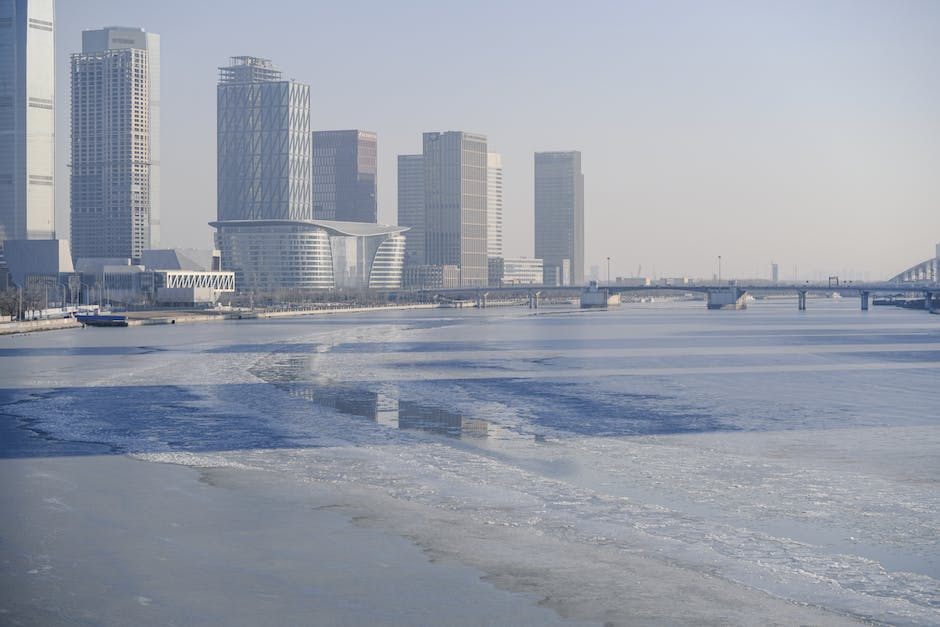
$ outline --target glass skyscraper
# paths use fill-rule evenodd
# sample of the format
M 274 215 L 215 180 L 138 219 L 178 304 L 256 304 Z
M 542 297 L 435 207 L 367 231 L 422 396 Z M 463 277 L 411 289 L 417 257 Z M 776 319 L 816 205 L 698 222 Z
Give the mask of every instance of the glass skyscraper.
M 581 153 L 577 151 L 535 153 L 534 161 L 535 225 L 535 256 L 543 260 L 544 280 L 545 285 L 578 285 L 584 283 L 584 179 L 581 167 Z
M 398 155 L 398 225 L 410 227 L 407 236 L 407 246 L 405 250 L 405 266 L 411 266 L 426 265 L 425 242 L 425 223 L 426 219 L 424 201 L 424 156 L 420 155 Z
M 426 264 L 438 266 L 454 265 L 460 268 L 460 285 L 485 287 L 488 281 L 486 212 L 487 208 L 487 138 L 483 135 L 454 131 L 441 133 L 435 132 L 423 134 L 425 221 Z
M 313 131 L 313 210 L 315 219 L 376 223 L 377 218 L 376 182 L 377 164 L 377 138 L 375 133 L 358 130 L 341 130 L 337 131 Z
M 152 248 L 154 219 L 159 233 L 159 36 L 137 28 L 112 27 L 84 32 L 82 52 L 71 56 L 71 132 L 71 229 L 72 251 L 75 258 L 92 257 L 130 258 L 137 263 L 144 249 Z
M 237 290 L 268 293 L 283 289 L 396 289 L 400 287 L 407 228 L 375 224 L 375 134 L 361 131 L 310 133 L 310 87 L 304 83 L 282 80 L 280 71 L 266 58 L 233 57 L 229 66 L 221 68 L 217 90 L 218 220 L 213 223 L 223 269 L 235 272 Z M 332 221 L 314 215 L 314 140 L 318 146 L 322 207 L 334 215 Z
M 217 92 L 217 210 L 218 220 L 308 220 L 313 218 L 312 193 L 312 160 L 310 118 L 310 86 L 299 82 L 283 80 L 280 72 L 269 60 L 247 56 L 231 57 L 229 66 L 221 68 Z
M 5 239 L 51 239 L 55 238 L 54 185 L 54 108 L 55 104 L 54 23 L 54 0 L 0 0 L 0 253 Z

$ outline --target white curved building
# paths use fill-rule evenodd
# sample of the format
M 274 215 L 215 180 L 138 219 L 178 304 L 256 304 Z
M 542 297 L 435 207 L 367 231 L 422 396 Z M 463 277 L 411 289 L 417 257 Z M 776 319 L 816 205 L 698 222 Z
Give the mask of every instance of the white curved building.
M 210 223 L 216 230 L 216 244 L 221 252 L 222 269 L 234 271 L 237 291 L 270 291 L 280 289 L 400 289 L 405 247 L 404 227 L 367 223 L 318 220 L 224 220 Z

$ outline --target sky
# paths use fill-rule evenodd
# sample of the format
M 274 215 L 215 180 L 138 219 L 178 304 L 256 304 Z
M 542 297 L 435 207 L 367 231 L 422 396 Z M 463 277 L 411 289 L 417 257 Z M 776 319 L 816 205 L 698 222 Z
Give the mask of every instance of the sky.
M 396 156 L 421 152 L 421 132 L 459 130 L 487 134 L 489 150 L 503 154 L 505 255 L 533 256 L 533 152 L 579 149 L 585 178 L 585 266 L 613 276 L 713 277 L 721 255 L 723 278 L 769 278 L 771 261 L 779 264 L 780 278 L 882 280 L 933 255 L 940 238 L 940 1 L 778 0 L 516 2 L 483 0 L 473 2 L 346 0 L 340 2 L 208 0 L 58 0 L 56 8 L 57 160 L 57 227 L 60 238 L 68 235 L 69 55 L 81 49 L 81 30 L 115 25 L 140 27 L 161 36 L 163 246 L 210 248 L 216 208 L 216 69 L 238 54 L 270 58 L 291 78 L 311 84 L 312 127 L 317 130 L 356 128 L 378 132 L 378 220 L 397 223 Z

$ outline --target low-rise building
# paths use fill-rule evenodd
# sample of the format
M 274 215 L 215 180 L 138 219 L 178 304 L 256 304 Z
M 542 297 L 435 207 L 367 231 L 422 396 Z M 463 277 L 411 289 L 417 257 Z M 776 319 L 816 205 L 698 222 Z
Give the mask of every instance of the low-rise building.
M 524 257 L 516 258 L 504 258 L 503 263 L 502 284 L 507 286 L 518 285 L 540 285 L 543 279 L 543 260 Z
M 317 220 L 224 220 L 210 223 L 216 230 L 216 242 L 221 254 L 222 268 L 234 272 L 238 291 L 267 292 L 282 289 L 399 289 L 401 285 L 405 246 L 404 227 L 370 223 Z
M 404 267 L 402 277 L 402 286 L 406 289 L 428 289 L 455 288 L 459 286 L 460 268 L 455 265 L 413 265 Z
M 60 274 L 74 272 L 69 242 L 65 240 L 24 240 L 7 240 L 3 243 L 5 260 L 13 283 L 21 288 L 27 286 L 27 277 L 51 277 L 55 283 Z
M 631 287 L 645 287 L 651 285 L 651 280 L 647 277 L 616 277 L 614 284 L 618 286 Z
M 208 250 L 201 255 L 188 254 L 184 251 L 168 250 L 144 251 L 142 258 L 151 265 L 131 264 L 131 259 L 91 258 L 79 259 L 77 265 L 82 277 L 83 286 L 87 288 L 83 301 L 104 304 L 197 306 L 215 303 L 224 295 L 235 293 L 235 273 L 209 269 L 202 264 L 207 260 L 212 267 L 214 257 Z M 205 257 L 202 262 L 195 260 L 197 256 Z

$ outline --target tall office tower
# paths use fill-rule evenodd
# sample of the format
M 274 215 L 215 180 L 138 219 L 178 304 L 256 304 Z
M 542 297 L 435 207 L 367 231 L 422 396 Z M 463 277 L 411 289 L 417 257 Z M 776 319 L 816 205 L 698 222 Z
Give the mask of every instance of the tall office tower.
M 309 220 L 313 218 L 312 193 L 312 161 L 310 119 L 310 85 L 281 79 L 281 73 L 269 60 L 247 56 L 231 57 L 229 66 L 221 68 L 217 90 L 217 212 L 219 220 Z
M 581 153 L 577 151 L 535 153 L 535 257 L 543 259 L 545 285 L 578 285 L 584 282 L 584 179 L 581 169 Z
M 54 232 L 54 35 L 53 30 L 54 0 L 0 0 L 0 258 L 5 239 L 54 239 Z
M 313 216 L 317 219 L 373 223 L 377 222 L 376 182 L 377 162 L 377 138 L 375 133 L 358 130 L 343 130 L 339 131 L 313 131 Z
M 503 257 L 503 172 L 501 155 L 497 153 L 488 153 L 487 158 L 487 254 L 489 258 Z
M 406 226 L 410 229 L 405 236 L 407 241 L 405 252 L 405 266 L 425 265 L 427 263 L 425 249 L 425 223 L 426 219 L 424 201 L 424 186 L 425 176 L 423 155 L 398 155 L 398 226 Z
M 427 264 L 436 266 L 455 265 L 460 269 L 460 286 L 486 286 L 488 277 L 487 264 L 487 229 L 486 220 L 487 198 L 487 138 L 483 135 L 452 131 L 443 133 L 432 132 L 423 134 L 423 150 L 425 177 L 426 245 Z
M 72 130 L 71 218 L 72 252 L 75 257 L 127 257 L 138 262 L 144 249 L 152 247 L 152 225 L 155 203 L 159 206 L 159 80 L 159 36 L 136 28 L 111 27 L 98 30 L 84 31 L 82 52 L 71 56 Z

